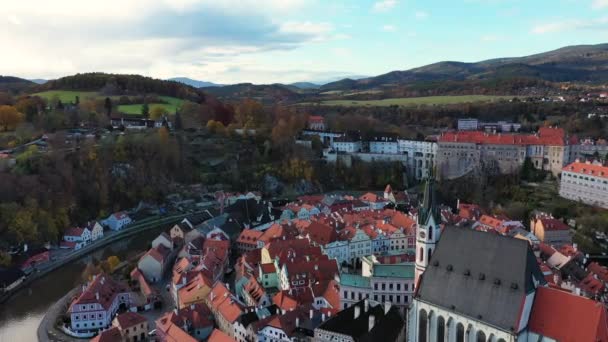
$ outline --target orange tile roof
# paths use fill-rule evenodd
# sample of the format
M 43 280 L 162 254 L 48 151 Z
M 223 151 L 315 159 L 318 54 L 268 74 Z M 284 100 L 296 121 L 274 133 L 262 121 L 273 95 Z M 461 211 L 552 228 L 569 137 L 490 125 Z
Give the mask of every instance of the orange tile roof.
M 195 338 L 191 336 L 178 325 L 173 322 L 175 315 L 176 314 L 172 311 L 167 313 L 155 321 L 156 325 L 156 329 L 162 331 L 163 341 L 170 342 L 198 342 Z
M 145 322 L 147 321 L 147 319 L 141 315 L 133 312 L 126 312 L 116 316 L 117 323 L 118 323 L 121 329 L 125 329 Z
M 97 336 L 90 340 L 90 342 L 113 342 L 120 341 L 122 340 L 122 336 L 120 332 L 120 329 L 116 327 L 113 327 L 100 333 Z
M 214 329 L 211 334 L 207 341 L 210 342 L 235 342 L 237 341 L 225 333 L 217 329 Z
M 608 321 L 606 312 L 606 308 L 603 304 L 586 298 L 551 288 L 543 287 L 539 287 L 537 290 L 529 322 L 529 329 L 532 331 L 554 339 L 559 341 L 568 342 L 585 342 L 608 341 Z
M 591 164 L 579 162 L 575 162 L 563 167 L 562 171 L 566 171 L 575 173 L 588 175 L 597 177 L 608 178 L 608 167 L 600 165 Z
M 246 229 L 242 231 L 237 240 L 238 243 L 252 244 L 256 244 L 258 239 L 263 235 L 263 232 L 261 231 L 250 229 Z
M 561 146 L 565 145 L 563 130 L 547 128 L 538 132 L 540 133 L 536 135 L 530 134 L 490 134 L 479 131 L 468 131 L 446 132 L 439 137 L 439 142 L 455 142 L 481 144 L 494 145 L 521 145 L 519 146 L 534 145 Z

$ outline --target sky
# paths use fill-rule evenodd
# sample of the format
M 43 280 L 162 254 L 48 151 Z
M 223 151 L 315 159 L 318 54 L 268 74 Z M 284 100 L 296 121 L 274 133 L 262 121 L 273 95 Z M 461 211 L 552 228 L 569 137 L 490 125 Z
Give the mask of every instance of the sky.
M 248 82 L 257 83 L 287 83 L 299 81 L 325 82 L 346 77 L 379 75 L 393 70 L 403 70 L 445 60 L 472 62 L 491 58 L 520 56 L 547 51 L 569 45 L 607 43 L 608 39 L 608 0 L 381 0 L 377 1 L 289 0 L 112 0 L 94 1 L 72 0 L 0 0 L 0 74 L 29 78 L 51 79 L 83 72 L 133 73 L 159 78 L 184 77 L 224 84 Z

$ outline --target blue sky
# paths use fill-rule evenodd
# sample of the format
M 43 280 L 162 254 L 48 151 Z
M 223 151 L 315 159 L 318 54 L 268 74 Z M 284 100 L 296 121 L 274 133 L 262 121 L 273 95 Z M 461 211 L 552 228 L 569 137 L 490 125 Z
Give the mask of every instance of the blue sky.
M 107 0 L 96 2 L 70 0 L 44 1 L 8 1 L 0 7 L 0 41 L 5 49 L 0 55 L 0 74 L 32 78 L 54 78 L 79 72 L 96 71 L 140 74 L 162 78 L 181 76 L 220 83 L 252 82 L 263 83 L 305 81 L 326 81 L 352 75 L 375 75 L 394 70 L 402 70 L 444 60 L 475 61 L 497 57 L 520 56 L 577 44 L 594 44 L 608 42 L 608 0 L 452 0 L 448 1 L 383 0 L 377 1 L 281 0 Z

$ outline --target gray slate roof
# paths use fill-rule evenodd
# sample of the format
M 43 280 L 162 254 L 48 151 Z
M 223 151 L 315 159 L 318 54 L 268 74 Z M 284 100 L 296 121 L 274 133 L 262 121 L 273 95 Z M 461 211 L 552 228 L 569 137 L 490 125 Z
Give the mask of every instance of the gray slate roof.
M 524 327 L 517 327 L 525 295 L 534 291 L 536 287 L 534 283 L 546 284 L 533 252 L 526 241 L 457 227 L 445 227 L 440 240 L 421 281 L 417 296 L 418 299 L 498 327 L 506 331 L 519 330 Z

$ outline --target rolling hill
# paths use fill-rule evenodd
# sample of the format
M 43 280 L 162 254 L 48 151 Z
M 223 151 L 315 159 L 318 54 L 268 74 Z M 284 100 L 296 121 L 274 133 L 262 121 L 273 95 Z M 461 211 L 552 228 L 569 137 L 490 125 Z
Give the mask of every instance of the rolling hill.
M 280 84 L 258 85 L 250 83 L 243 83 L 239 84 L 235 84 L 218 87 L 212 87 L 204 88 L 205 92 L 209 93 L 216 96 L 221 99 L 239 100 L 241 99 L 250 98 L 255 99 L 263 103 L 279 103 L 288 102 L 300 99 L 302 95 L 287 86 Z
M 195 80 L 190 78 L 184 77 L 176 77 L 168 79 L 169 81 L 173 81 L 181 83 L 197 88 L 214 87 L 218 86 L 222 86 L 221 84 L 217 84 L 212 82 L 203 81 Z
M 28 80 L 16 77 L 10 76 L 0 76 L 0 91 L 12 93 L 16 93 L 27 90 L 35 85 L 35 83 Z
M 547 52 L 523 57 L 500 58 L 471 63 L 452 61 L 445 61 L 403 71 L 394 71 L 373 77 L 364 78 L 358 80 L 346 79 L 326 84 L 321 87 L 321 91 L 342 90 L 356 90 L 405 86 L 412 86 L 423 83 L 443 81 L 463 82 L 463 86 L 476 81 L 499 80 L 521 78 L 535 79 L 540 81 L 555 82 L 608 82 L 608 44 L 600 44 L 598 45 L 588 45 L 570 46 Z

